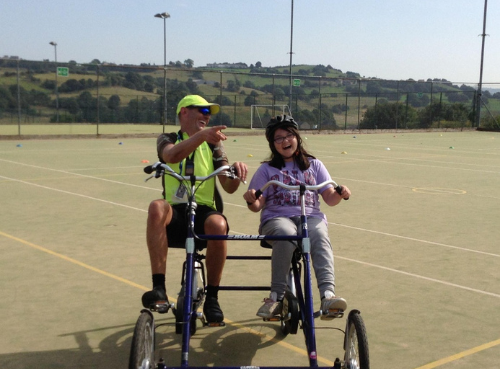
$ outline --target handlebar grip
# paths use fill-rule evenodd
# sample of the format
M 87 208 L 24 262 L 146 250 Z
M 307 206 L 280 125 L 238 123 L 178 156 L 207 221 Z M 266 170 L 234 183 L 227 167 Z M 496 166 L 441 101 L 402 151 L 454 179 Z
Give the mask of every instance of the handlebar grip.
M 337 192 L 340 196 L 343 188 L 341 185 L 338 185 L 335 189 L 336 193 Z M 349 198 L 345 198 L 344 200 L 349 200 Z
M 256 191 L 255 194 L 256 199 L 257 199 L 262 195 L 262 191 L 260 189 Z M 254 203 L 251 203 L 247 201 L 247 205 L 251 205 Z
M 150 166 L 146 166 L 144 169 L 144 172 L 147 174 L 152 174 L 154 170 L 153 169 L 152 165 L 148 165 Z

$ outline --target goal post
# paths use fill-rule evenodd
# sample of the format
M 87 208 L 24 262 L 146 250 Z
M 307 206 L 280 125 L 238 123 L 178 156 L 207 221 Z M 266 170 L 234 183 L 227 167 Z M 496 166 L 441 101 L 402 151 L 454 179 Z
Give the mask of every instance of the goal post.
M 259 128 L 265 128 L 270 120 L 273 116 L 282 115 L 292 115 L 288 105 L 251 105 L 251 118 L 250 129 Z

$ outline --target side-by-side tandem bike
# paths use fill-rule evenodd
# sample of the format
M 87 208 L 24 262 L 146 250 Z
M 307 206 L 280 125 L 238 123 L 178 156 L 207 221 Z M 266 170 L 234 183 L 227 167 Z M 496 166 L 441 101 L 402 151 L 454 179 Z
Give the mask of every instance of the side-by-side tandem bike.
M 273 185 L 280 186 L 288 190 L 299 190 L 301 201 L 301 234 L 294 236 L 232 235 L 196 235 L 194 231 L 195 211 L 197 207 L 195 196 L 197 190 L 203 182 L 213 177 L 222 175 L 237 179 L 233 166 L 222 166 L 206 177 L 182 176 L 171 169 L 168 165 L 158 162 L 143 169 L 157 179 L 167 174 L 177 179 L 181 185 L 185 187 L 187 195 L 188 226 L 188 234 L 185 244 L 186 257 L 181 278 L 181 287 L 176 306 L 167 301 L 158 303 L 150 308 L 142 310 L 136 324 L 132 340 L 129 363 L 129 369 L 162 369 L 167 367 L 162 358 L 155 354 L 155 332 L 158 327 L 169 323 L 156 324 L 153 312 L 162 314 L 172 310 L 175 316 L 175 329 L 177 334 L 182 334 L 180 365 L 168 368 L 189 368 L 190 337 L 196 333 L 198 319 L 205 325 L 213 325 L 206 322 L 203 313 L 198 311 L 204 300 L 206 285 L 205 281 L 204 256 L 196 246 L 195 240 L 259 240 L 263 246 L 266 240 L 291 240 L 297 242 L 298 247 L 292 260 L 288 280 L 288 285 L 283 301 L 281 312 L 269 321 L 280 321 L 282 335 L 296 334 L 299 328 L 303 331 L 309 362 L 309 366 L 303 368 L 318 367 L 315 331 L 315 319 L 331 312 L 314 311 L 311 274 L 310 241 L 308 234 L 304 196 L 306 190 L 317 190 L 331 183 L 337 191 L 341 192 L 341 187 L 331 180 L 317 185 L 287 185 L 277 181 L 271 181 L 258 191 L 257 196 L 269 186 Z M 332 368 L 337 369 L 370 369 L 368 344 L 365 326 L 359 310 L 352 309 L 347 315 L 344 337 L 344 359 L 336 358 Z M 236 286 L 226 287 L 221 286 L 221 290 L 269 290 L 269 287 Z M 228 256 L 227 259 L 269 260 L 271 256 Z M 333 312 L 338 319 L 344 317 L 344 311 Z M 239 364 L 225 369 L 246 367 Z M 268 367 L 258 366 L 262 369 L 281 368 L 284 367 Z M 224 325 L 223 322 L 214 325 Z

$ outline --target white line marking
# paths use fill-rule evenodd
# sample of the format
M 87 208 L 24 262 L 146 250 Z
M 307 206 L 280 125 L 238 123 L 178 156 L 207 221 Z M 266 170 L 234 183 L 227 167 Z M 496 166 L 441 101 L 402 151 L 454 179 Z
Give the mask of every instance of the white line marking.
M 116 184 L 124 185 L 134 187 L 145 189 L 158 191 L 158 189 L 149 187 L 136 185 L 124 182 L 115 181 L 98 177 L 81 174 L 57 169 L 44 167 L 33 165 L 22 163 L 12 161 L 3 159 L 0 159 L 0 161 L 8 162 L 12 164 L 21 165 L 38 169 L 48 170 L 76 176 L 93 179 L 99 180 Z
M 347 225 L 336 223 L 329 222 L 329 224 L 336 226 L 348 228 L 353 229 L 360 231 L 373 233 L 386 236 L 404 239 L 407 240 L 424 243 L 463 251 L 485 255 L 496 257 L 500 257 L 500 255 L 492 253 L 475 250 L 456 246 L 449 245 L 441 243 L 430 241 L 404 236 L 383 232 L 366 229 Z
M 29 182 L 17 179 L 6 177 L 0 175 L 0 178 L 29 185 L 45 189 L 62 193 L 66 194 L 80 197 L 109 204 L 131 209 L 143 212 L 147 212 L 147 210 L 142 209 L 118 203 L 89 196 L 68 191 L 58 189 Z
M 368 266 L 369 266 L 385 270 L 401 274 L 412 277 L 429 281 L 449 286 L 469 291 L 486 295 L 494 297 L 500 298 L 500 294 L 497 294 L 468 287 L 448 282 L 411 273 L 402 271 L 395 269 L 361 261 L 339 256 L 336 255 L 335 258 L 341 259 Z

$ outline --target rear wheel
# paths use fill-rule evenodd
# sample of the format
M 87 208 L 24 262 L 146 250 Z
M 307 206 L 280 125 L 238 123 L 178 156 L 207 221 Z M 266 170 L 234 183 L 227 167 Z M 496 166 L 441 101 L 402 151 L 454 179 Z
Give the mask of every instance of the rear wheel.
M 132 340 L 129 362 L 129 369 L 151 369 L 155 368 L 154 357 L 154 320 L 151 313 L 143 311 L 139 317 L 136 324 Z
M 348 324 L 345 352 L 345 369 L 369 369 L 369 354 L 367 337 L 364 322 L 359 312 L 350 312 L 348 319 Z

